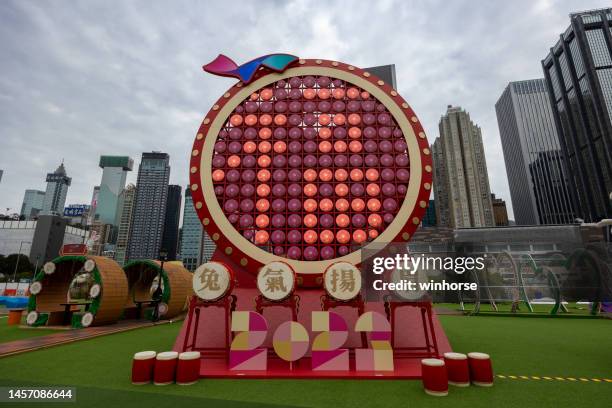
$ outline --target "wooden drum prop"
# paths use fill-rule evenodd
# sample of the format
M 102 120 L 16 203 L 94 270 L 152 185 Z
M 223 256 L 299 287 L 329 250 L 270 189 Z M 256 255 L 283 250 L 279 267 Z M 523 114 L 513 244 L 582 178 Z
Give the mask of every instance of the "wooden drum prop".
M 206 302 L 215 302 L 223 298 L 227 295 L 231 294 L 235 285 L 235 280 L 233 271 L 224 264 L 219 262 L 209 262 L 199 266 L 193 274 L 192 282 L 193 292 L 202 300 Z
M 471 380 L 474 385 L 486 387 L 492 386 L 494 381 L 492 365 L 489 354 L 477 352 L 470 352 L 468 356 Z
M 190 187 L 195 208 L 208 234 L 216 243 L 217 251 L 213 259 L 226 262 L 253 274 L 275 262 L 285 262 L 297 275 L 297 282 L 305 286 L 320 286 L 323 272 L 333 263 L 340 262 L 356 265 L 361 263 L 364 249 L 373 254 L 386 243 L 394 241 L 408 242 L 425 213 L 431 191 L 432 175 L 431 153 L 422 125 L 409 105 L 391 86 L 367 71 L 340 62 L 324 60 L 302 60 L 282 53 L 266 57 L 266 68 L 274 59 L 283 61 L 271 74 L 269 69 L 255 70 L 252 76 L 232 86 L 214 105 L 200 125 L 190 156 Z M 217 60 L 204 67 L 208 71 L 222 75 Z M 273 297 L 290 294 L 276 291 Z
M 132 384 L 137 385 L 141 385 L 150 383 L 152 381 L 156 356 L 156 351 L 144 351 L 142 352 L 138 352 L 134 354 L 132 366 Z
M 64 324 L 68 320 L 65 315 L 69 289 L 76 274 L 89 274 L 91 281 L 87 293 L 83 294 L 90 303 L 86 312 L 72 313 L 72 326 L 77 327 L 86 327 L 92 325 L 101 325 L 115 323 L 122 315 L 124 308 L 124 301 L 128 292 L 127 280 L 122 269 L 115 261 L 105 257 L 95 256 L 78 256 L 66 255 L 57 258 L 45 264 L 42 269 L 34 278 L 28 306 L 27 324 L 33 326 Z
M 421 359 L 422 379 L 424 389 L 427 394 L 435 396 L 446 396 L 448 393 L 448 381 L 447 372 L 444 360 L 438 359 Z
M 134 302 L 142 302 L 151 300 L 151 286 L 158 277 L 161 271 L 162 283 L 162 299 L 158 306 L 161 318 L 172 318 L 186 311 L 189 297 L 193 294 L 192 285 L 192 274 L 182 266 L 171 262 L 165 262 L 162 272 L 160 262 L 155 260 L 137 260 L 129 263 L 124 267 L 125 275 L 127 276 L 129 285 L 128 292 L 124 298 L 124 307 L 129 308 L 134 306 Z

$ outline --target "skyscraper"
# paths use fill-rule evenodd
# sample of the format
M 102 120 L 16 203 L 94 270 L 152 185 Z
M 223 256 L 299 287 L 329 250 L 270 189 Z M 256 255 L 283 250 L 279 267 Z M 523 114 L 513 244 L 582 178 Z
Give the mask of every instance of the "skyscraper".
M 495 226 L 508 226 L 509 222 L 507 210 L 506 203 L 503 199 L 495 197 L 495 194 L 491 194 L 494 216 Z
M 182 200 L 181 187 L 178 185 L 169 185 L 168 188 L 164 227 L 163 232 L 161 248 L 166 250 L 168 253 L 167 260 L 172 261 L 177 259 L 177 255 L 179 236 L 180 205 Z
M 47 186 L 41 214 L 46 215 L 63 215 L 67 192 L 68 188 L 71 183 L 71 178 L 67 176 L 63 161 L 62 162 L 59 167 L 52 173 L 48 173 L 46 178 Z
M 597 221 L 603 218 L 612 218 L 612 31 L 612 9 L 608 8 L 570 14 L 570 25 L 551 49 L 548 55 L 542 62 L 556 127 L 560 137 L 561 147 L 568 170 L 570 192 L 577 216 L 587 221 Z
M 115 249 L 115 259 L 120 265 L 124 265 L 126 261 L 126 255 L 129 241 L 136 193 L 136 187 L 131 183 L 120 193 L 118 205 L 119 209 L 118 215 L 119 215 L 118 231 Z
M 90 209 L 87 220 L 87 225 L 92 225 L 95 217 L 95 212 L 97 205 L 100 190 L 100 186 L 94 186 L 92 197 L 90 205 Z
M 38 216 L 43 207 L 44 200 L 45 196 L 45 192 L 40 190 L 26 189 L 25 192 L 23 202 L 21 207 L 20 216 L 24 216 L 25 220 L 30 220 Z
M 100 156 L 99 166 L 103 169 L 102 178 L 98 197 L 95 210 L 95 220 L 103 224 L 108 224 L 117 225 L 119 221 L 118 218 L 118 203 L 119 195 L 125 187 L 127 172 L 132 170 L 133 166 L 133 160 L 127 156 Z
M 508 85 L 495 105 L 515 219 L 517 225 L 559 224 L 570 223 L 575 219 L 571 198 L 567 186 L 567 178 L 560 149 L 559 140 L 556 130 L 544 78 L 513 82 Z
M 130 238 L 128 243 L 127 260 L 140 259 L 158 259 L 162 240 L 165 218 L 170 170 L 168 153 L 159 152 L 144 152 L 142 156 L 137 179 L 137 188 L 133 213 Z
M 180 252 L 183 265 L 189 270 L 193 272 L 201 264 L 202 256 L 203 228 L 199 218 L 194 207 L 190 188 L 188 186 L 185 191 L 185 196 L 183 216 L 182 233 L 181 245 Z
M 439 226 L 449 226 L 457 228 L 494 226 L 493 211 L 487 169 L 480 128 L 472 122 L 468 113 L 460 107 L 453 107 L 449 105 L 446 114 L 442 116 L 439 125 L 440 136 L 435 141 L 433 145 L 434 175 L 434 183 L 436 206 L 436 216 Z

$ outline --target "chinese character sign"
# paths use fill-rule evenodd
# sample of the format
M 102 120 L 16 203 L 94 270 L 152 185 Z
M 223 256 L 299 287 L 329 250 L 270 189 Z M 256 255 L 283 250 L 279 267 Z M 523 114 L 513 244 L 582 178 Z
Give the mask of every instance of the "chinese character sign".
M 293 270 L 287 263 L 276 261 L 264 265 L 260 270 L 257 277 L 257 286 L 262 295 L 268 300 L 277 301 L 285 299 L 294 291 L 296 278 Z
M 324 273 L 324 283 L 325 289 L 328 295 L 337 300 L 346 301 L 353 299 L 360 293 L 362 282 L 361 275 L 359 269 L 353 265 L 347 262 L 338 262 L 331 265 Z
M 193 289 L 195 294 L 204 301 L 214 301 L 220 299 L 231 291 L 233 279 L 231 272 L 225 265 L 217 262 L 209 262 L 198 267 L 194 273 L 193 278 Z

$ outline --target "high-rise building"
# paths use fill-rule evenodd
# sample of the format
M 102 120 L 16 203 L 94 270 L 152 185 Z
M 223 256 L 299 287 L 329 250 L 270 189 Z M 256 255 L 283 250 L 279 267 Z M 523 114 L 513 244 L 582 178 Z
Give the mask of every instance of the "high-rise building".
M 165 218 L 170 170 L 168 153 L 159 152 L 144 152 L 142 156 L 137 179 L 137 189 L 133 213 L 130 238 L 128 243 L 127 260 L 140 259 L 158 259 L 162 240 Z
M 202 240 L 202 256 L 201 263 L 207 262 L 211 260 L 216 249 L 216 246 L 214 242 L 207 233 L 206 231 L 203 231 Z
M 567 178 L 560 149 L 559 140 L 556 130 L 544 79 L 535 79 L 509 83 L 495 106 L 516 224 L 521 225 L 556 224 L 572 223 L 575 218 L 571 199 L 567 186 Z
M 185 191 L 185 196 L 183 216 L 182 233 L 180 252 L 182 262 L 185 268 L 193 272 L 202 262 L 203 227 L 194 207 L 190 188 L 188 186 Z
M 177 259 L 179 235 L 180 206 L 182 201 L 181 186 L 177 185 L 169 185 L 168 188 L 166 209 L 164 227 L 161 248 L 167 250 L 167 260 L 172 261 Z
M 92 197 L 90 205 L 90 209 L 88 214 L 87 225 L 92 225 L 94 220 L 96 208 L 100 190 L 100 186 L 94 186 Z
M 395 89 L 397 89 L 395 64 L 391 64 L 387 65 L 377 66 L 365 68 L 363 69 L 377 76 L 382 80 L 391 86 Z
M 40 190 L 27 189 L 25 192 L 23 202 L 21 207 L 20 216 L 23 216 L 25 220 L 31 220 L 36 217 L 37 217 L 41 210 L 42 210 L 45 196 L 45 192 Z
M 612 13 L 611 8 L 570 13 L 570 25 L 552 48 L 542 64 L 556 126 L 569 177 L 569 189 L 577 216 L 589 222 L 612 217 Z
M 46 178 L 47 186 L 41 214 L 48 215 L 63 215 L 67 192 L 71 182 L 71 178 L 67 176 L 63 161 L 62 162 L 59 167 L 52 173 L 48 173 Z
M 124 265 L 126 261 L 126 255 L 129 241 L 135 200 L 136 190 L 135 185 L 130 183 L 126 188 L 124 188 L 119 197 L 118 208 L 119 206 L 119 216 L 118 231 L 115 249 L 115 259 L 120 265 Z
M 133 159 L 127 156 L 100 156 L 99 167 L 103 169 L 102 179 L 99 188 L 99 193 L 96 204 L 94 220 L 104 224 L 118 225 L 118 205 L 119 195 L 125 187 L 127 172 L 132 170 L 133 166 Z
M 437 226 L 436 209 L 435 200 L 431 199 L 430 198 L 426 211 L 425 215 L 422 220 L 422 226 L 425 227 L 433 227 Z
M 508 226 L 509 222 L 507 210 L 506 203 L 503 199 L 495 197 L 495 194 L 491 194 L 494 216 L 495 226 Z
M 442 116 L 439 125 L 440 136 L 435 141 L 433 145 L 434 175 L 434 186 L 436 205 L 436 214 L 439 226 L 447 226 L 459 228 L 494 226 L 493 212 L 487 167 L 484 152 L 480 127 L 472 122 L 468 113 L 460 107 L 453 107 L 449 105 L 446 114 Z

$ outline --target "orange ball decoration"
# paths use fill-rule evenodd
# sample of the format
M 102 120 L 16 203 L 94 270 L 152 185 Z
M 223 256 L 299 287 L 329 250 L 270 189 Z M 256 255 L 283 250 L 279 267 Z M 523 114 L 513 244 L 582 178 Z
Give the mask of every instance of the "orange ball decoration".
M 258 196 L 261 197 L 267 197 L 270 193 L 271 189 L 270 188 L 267 184 L 260 184 L 259 186 L 258 184 L 256 191 Z
M 368 231 L 368 235 L 370 239 L 374 239 L 378 237 L 379 234 L 377 230 L 371 229 Z
M 353 181 L 361 181 L 363 178 L 363 171 L 359 169 L 352 169 L 350 172 L 350 179 Z
M 259 94 L 257 93 L 253 93 L 250 95 L 250 99 L 253 101 L 255 101 L 259 98 Z
M 323 127 L 325 128 L 319 128 L 319 137 L 323 139 L 327 139 L 331 137 L 332 133 L 331 129 Z
M 239 166 L 241 161 L 240 157 L 236 155 L 232 155 L 227 159 L 227 163 L 229 167 L 234 168 Z
M 268 242 L 269 238 L 269 235 L 267 231 L 262 231 L 257 231 L 255 235 L 255 240 L 256 244 L 261 245 L 262 245 Z
M 306 184 L 303 189 L 304 193 L 307 197 L 312 197 L 316 195 L 317 193 L 317 188 L 315 184 L 309 183 L 310 184 Z
M 273 91 L 271 89 L 267 88 L 265 89 L 263 89 L 260 94 L 262 100 L 269 100 L 271 99 L 273 95 Z
M 366 179 L 369 181 L 374 181 L 378 180 L 379 174 L 378 170 L 374 169 L 368 169 L 366 172 Z
M 341 126 L 345 124 L 346 120 L 346 118 L 344 114 L 339 113 L 335 115 L 334 116 L 333 121 L 337 126 Z
M 377 184 L 371 183 L 367 185 L 366 190 L 367 194 L 370 196 L 375 196 L 379 195 L 380 191 L 380 188 Z
M 349 204 L 347 200 L 342 198 L 336 201 L 335 206 L 338 211 L 343 212 L 347 211 L 349 208 Z
M 316 201 L 313 199 L 308 199 L 304 201 L 304 207 L 305 211 L 309 212 L 313 212 L 316 211 L 317 207 L 318 206 Z
M 253 114 L 250 114 L 245 117 L 244 122 L 249 126 L 254 126 L 257 122 L 258 121 L 257 116 Z
M 307 230 L 306 232 L 305 230 L 303 237 L 304 237 L 304 241 L 309 244 L 315 244 L 318 238 L 318 234 L 313 230 Z
M 367 240 L 367 236 L 366 232 L 360 229 L 358 229 L 353 232 L 353 241 L 354 241 L 358 244 L 360 244 Z
M 271 158 L 267 155 L 264 154 L 264 155 L 259 156 L 257 162 L 260 167 L 269 167 L 271 163 Z
M 279 126 L 281 126 L 285 125 L 287 121 L 287 117 L 283 114 L 276 114 L 274 118 L 274 123 Z
M 380 210 L 381 204 L 379 200 L 377 199 L 369 199 L 367 202 L 367 206 L 368 210 L 375 212 Z
M 264 141 L 259 143 L 258 148 L 259 152 L 264 153 L 268 153 L 272 150 L 272 146 L 271 143 L 267 141 Z
M 339 88 L 335 88 L 332 92 L 333 97 L 336 99 L 340 99 L 344 98 L 345 93 L 343 89 Z
M 366 205 L 364 201 L 365 200 L 359 199 L 361 198 L 357 198 L 351 201 L 351 207 L 353 211 L 360 212 L 364 210 Z
M 335 192 L 337 196 L 343 197 L 347 195 L 349 191 L 349 189 L 347 185 L 343 183 L 342 183 L 335 185 Z
M 381 226 L 383 221 L 381 216 L 378 214 L 370 214 L 372 215 L 368 216 L 368 224 L 373 227 L 375 228 L 379 228 Z
M 225 175 L 224 171 L 219 169 L 216 169 L 218 170 L 213 171 L 212 175 L 213 181 L 218 182 L 222 181 L 224 179 Z
M 351 238 L 351 234 L 348 231 L 344 230 L 339 230 L 336 234 L 336 238 L 339 243 L 344 244 L 349 242 Z
M 259 120 L 261 125 L 266 126 L 270 125 L 272 123 L 272 119 L 271 115 L 267 114 L 264 114 L 260 116 Z
M 369 98 L 370 96 L 369 92 L 366 91 L 362 91 L 361 94 L 361 98 L 364 99 L 364 100 Z
M 230 116 L 230 122 L 232 126 L 239 126 L 241 125 L 243 121 L 243 117 L 241 115 L 237 114 Z
M 268 170 L 263 169 L 263 170 L 258 171 L 257 176 L 258 181 L 262 182 L 266 182 L 270 180 L 271 176 L 271 172 Z
M 255 221 L 258 228 L 264 228 L 268 226 L 269 224 L 269 218 L 268 216 L 264 214 L 261 214 L 256 217 L 256 221 Z
M 317 217 L 313 214 L 308 214 L 304 216 L 304 220 L 303 221 L 305 226 L 309 228 L 313 228 L 314 227 L 317 225 Z
M 319 143 L 319 151 L 323 153 L 329 153 L 332 149 L 332 144 L 328 141 L 323 141 Z
M 359 114 L 353 113 L 351 114 L 349 114 L 348 119 L 349 124 L 355 126 L 361 123 L 361 117 Z
M 328 230 L 323 230 L 319 235 L 319 237 L 322 243 L 327 244 L 333 242 L 334 238 L 334 234 L 332 231 Z
M 281 141 L 278 141 L 274 143 L 274 147 L 273 148 L 275 153 L 279 153 L 280 154 L 285 152 L 287 148 L 287 146 L 285 142 Z
M 324 198 L 326 199 L 321 200 L 319 204 L 319 208 L 323 211 L 328 212 L 332 210 L 333 208 L 333 203 L 330 199 Z
M 360 138 L 362 133 L 360 128 L 356 127 L 351 127 L 350 129 L 349 127 L 348 134 L 349 138 L 354 139 Z
M 331 94 L 330 90 L 325 88 L 320 88 L 322 89 L 319 89 L 317 93 L 318 93 L 319 98 L 325 100 L 330 98 Z
M 316 91 L 313 89 L 307 88 L 309 89 L 304 89 L 303 94 L 304 98 L 310 100 L 315 98 L 316 96 Z
M 264 127 L 260 129 L 258 133 L 260 138 L 265 140 L 270 138 L 272 136 L 272 132 L 270 128 L 266 127 Z
M 311 182 L 315 181 L 317 177 L 317 173 L 315 170 L 311 169 L 307 169 L 304 173 L 304 180 Z
M 331 170 L 329 169 L 322 169 L 319 173 L 319 179 L 326 182 L 332 180 L 333 174 Z
M 341 153 L 346 152 L 347 148 L 347 146 L 346 142 L 342 141 L 336 141 L 334 144 L 334 150 L 337 152 Z
M 338 181 L 346 181 L 348 177 L 348 172 L 344 169 L 337 169 L 334 174 L 335 179 Z
M 243 146 L 243 151 L 248 154 L 252 154 L 253 153 L 257 150 L 257 144 L 251 141 L 247 141 Z
M 318 121 L 320 125 L 325 126 L 329 125 L 331 123 L 331 119 L 330 115 L 326 114 L 322 114 L 318 116 Z
M 270 204 L 268 200 L 266 199 L 259 199 L 256 203 L 256 207 L 259 212 L 264 212 L 269 210 Z
M 356 88 L 352 87 L 346 91 L 346 94 L 349 99 L 355 99 L 359 97 L 359 92 Z
M 350 218 L 345 214 L 339 214 L 336 218 L 336 225 L 342 228 L 346 228 L 350 223 Z
M 354 140 L 349 143 L 349 150 L 353 153 L 358 153 L 362 151 L 362 143 L 356 140 Z

